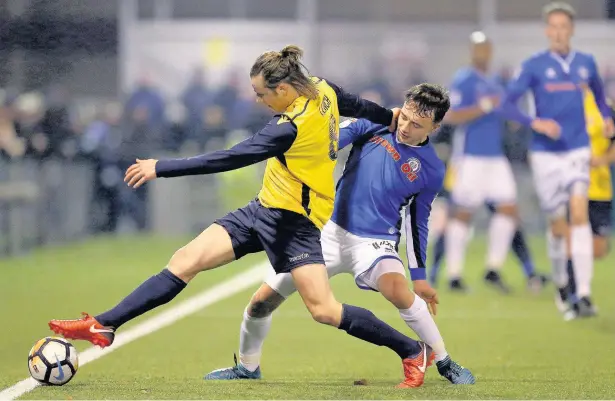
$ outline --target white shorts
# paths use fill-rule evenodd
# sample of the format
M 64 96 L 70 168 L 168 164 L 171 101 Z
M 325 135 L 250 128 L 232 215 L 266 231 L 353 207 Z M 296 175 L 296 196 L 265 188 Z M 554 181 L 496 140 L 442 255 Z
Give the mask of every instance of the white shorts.
M 530 162 L 533 174 L 536 190 L 542 209 L 548 213 L 553 212 L 562 206 L 568 203 L 570 196 L 570 188 L 576 182 L 580 182 L 589 183 L 590 165 L 591 153 L 589 147 L 585 147 L 565 152 L 530 152 Z
M 386 273 L 396 272 L 406 276 L 406 270 L 396 250 L 394 241 L 360 237 L 350 233 L 329 220 L 323 228 L 321 236 L 321 244 L 329 278 L 341 273 L 352 274 L 358 287 L 362 289 L 377 291 L 377 283 L 380 276 Z M 290 273 L 271 274 L 265 281 L 268 285 L 283 297 L 287 298 L 296 290 Z M 378 264 L 380 260 L 390 258 L 399 261 L 399 263 Z
M 505 157 L 485 157 L 465 155 L 454 162 L 454 166 L 456 177 L 452 192 L 452 201 L 456 205 L 470 209 L 475 209 L 481 206 L 486 202 L 492 202 L 496 204 L 515 204 L 517 195 L 516 184 L 510 164 Z

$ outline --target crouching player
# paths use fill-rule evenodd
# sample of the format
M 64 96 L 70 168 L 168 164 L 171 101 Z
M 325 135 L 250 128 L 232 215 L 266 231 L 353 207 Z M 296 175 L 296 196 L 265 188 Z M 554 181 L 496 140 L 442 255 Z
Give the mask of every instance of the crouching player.
M 432 203 L 443 185 L 444 165 L 429 142 L 428 136 L 437 129 L 450 104 L 445 89 L 435 85 L 421 84 L 409 90 L 399 118 L 397 133 L 392 133 L 384 126 L 374 124 L 362 119 L 344 125 L 340 131 L 339 147 L 354 144 L 337 188 L 333 215 L 322 231 L 321 240 L 323 253 L 329 277 L 342 273 L 352 274 L 358 287 L 379 292 L 397 308 L 402 318 L 433 351 L 439 373 L 454 384 L 473 384 L 475 380 L 470 371 L 452 360 L 446 352 L 443 340 L 429 311 L 428 302 L 435 315 L 438 301 L 437 294 L 427 283 L 425 266 L 429 216 Z M 213 371 L 204 378 L 212 380 L 255 379 L 262 377 L 259 366 L 262 346 L 271 324 L 271 313 L 296 291 L 290 274 L 279 274 L 269 278 L 255 293 L 245 311 L 240 333 L 240 363 L 233 367 Z M 401 223 L 401 210 L 405 205 L 408 264 L 415 294 L 408 287 L 404 267 L 398 253 Z M 405 365 L 407 375 L 415 377 L 418 385 L 422 384 L 427 363 L 426 357 L 421 367 Z

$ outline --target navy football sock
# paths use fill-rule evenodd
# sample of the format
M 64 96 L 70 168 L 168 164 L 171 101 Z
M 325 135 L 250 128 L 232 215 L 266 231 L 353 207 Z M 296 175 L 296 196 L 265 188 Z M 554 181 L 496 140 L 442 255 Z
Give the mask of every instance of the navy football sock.
M 522 266 L 524 270 L 525 275 L 529 278 L 535 276 L 535 268 L 531 257 L 530 252 L 524 237 L 522 231 L 518 229 L 515 233 L 512 243 L 512 249 Z
M 158 274 L 149 278 L 144 282 L 112 309 L 95 317 L 98 322 L 102 325 L 117 328 L 123 324 L 146 312 L 170 301 L 184 289 L 187 284 L 168 270 L 169 269 L 165 269 Z
M 431 283 L 435 283 L 437 278 L 442 260 L 445 254 L 445 235 L 443 232 L 436 240 L 433 249 L 433 263 L 431 269 L 429 269 L 430 279 Z
M 385 346 L 396 352 L 402 359 L 418 354 L 421 350 L 420 344 L 416 341 L 404 335 L 395 329 L 379 319 L 371 312 L 365 309 L 351 305 L 343 304 L 342 319 L 339 329 L 346 331 L 349 334 L 357 338 L 379 346 Z
M 576 294 L 576 284 L 574 272 L 574 268 L 573 263 L 571 259 L 568 259 L 567 263 L 568 281 L 568 287 L 569 291 L 572 295 Z

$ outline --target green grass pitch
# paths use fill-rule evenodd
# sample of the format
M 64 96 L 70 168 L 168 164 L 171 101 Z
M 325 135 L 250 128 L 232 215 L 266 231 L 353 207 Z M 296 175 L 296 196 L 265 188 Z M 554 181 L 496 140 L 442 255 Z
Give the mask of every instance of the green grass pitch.
M 204 382 L 201 377 L 211 370 L 232 364 L 232 356 L 238 346 L 238 331 L 243 310 L 253 290 L 244 291 L 119 349 L 81 368 L 74 379 L 64 387 L 40 387 L 24 395 L 22 399 L 614 399 L 615 392 L 615 255 L 596 264 L 594 295 L 601 316 L 590 320 L 564 322 L 555 310 L 552 287 L 541 295 L 532 296 L 525 289 L 520 269 L 510 256 L 503 273 L 515 286 L 515 293 L 504 297 L 484 287 L 481 280 L 485 249 L 484 241 L 479 238 L 474 240 L 468 253 L 466 277 L 474 292 L 464 296 L 440 290 L 441 302 L 437 321 L 452 356 L 473 371 L 478 380 L 476 386 L 453 386 L 439 377 L 435 368 L 429 369 L 424 387 L 418 389 L 402 390 L 393 388 L 402 378 L 401 363 L 393 352 L 361 342 L 336 329 L 313 323 L 298 296 L 290 300 L 275 314 L 271 332 L 265 345 L 262 365 L 264 380 L 249 382 Z M 28 351 L 37 339 L 52 334 L 46 326 L 49 318 L 74 318 L 84 311 L 96 314 L 113 305 L 146 278 L 162 269 L 172 253 L 184 241 L 155 238 L 97 239 L 70 246 L 39 251 L 29 256 L 0 262 L 0 315 L 2 326 L 0 346 L 0 391 L 28 376 L 26 361 Z M 357 289 L 349 275 L 333 279 L 333 288 L 338 300 L 369 308 L 381 318 L 406 333 L 410 333 L 395 309 L 377 294 Z M 262 256 L 252 256 L 221 269 L 200 275 L 178 298 L 185 299 L 261 261 Z M 543 240 L 534 238 L 531 244 L 537 263 L 543 271 L 548 271 Z M 367 386 L 352 386 L 357 379 L 367 379 Z M 79 350 L 87 349 L 88 344 L 74 342 Z

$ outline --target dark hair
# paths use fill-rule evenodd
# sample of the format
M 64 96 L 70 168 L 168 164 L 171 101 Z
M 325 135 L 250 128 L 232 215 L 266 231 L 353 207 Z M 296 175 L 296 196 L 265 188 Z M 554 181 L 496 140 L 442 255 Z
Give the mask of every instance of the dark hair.
M 310 79 L 306 68 L 300 61 L 303 55 L 303 50 L 295 45 L 290 45 L 285 47 L 279 52 L 273 51 L 269 51 L 262 54 L 257 58 L 250 71 L 250 77 L 254 77 L 262 74 L 266 87 L 270 89 L 275 89 L 280 83 L 284 82 L 289 84 L 297 90 L 299 94 L 311 99 L 316 99 L 318 96 L 318 91 L 314 82 Z
M 431 117 L 434 123 L 440 123 L 443 119 L 450 107 L 450 100 L 446 89 L 439 85 L 426 83 L 422 83 L 411 88 L 405 93 L 405 103 L 412 103 L 416 108 L 418 114 L 422 117 Z
M 569 3 L 555 1 L 548 4 L 544 6 L 542 12 L 544 20 L 547 20 L 549 16 L 555 13 L 562 13 L 568 16 L 572 22 L 576 18 L 576 13 L 573 7 Z

